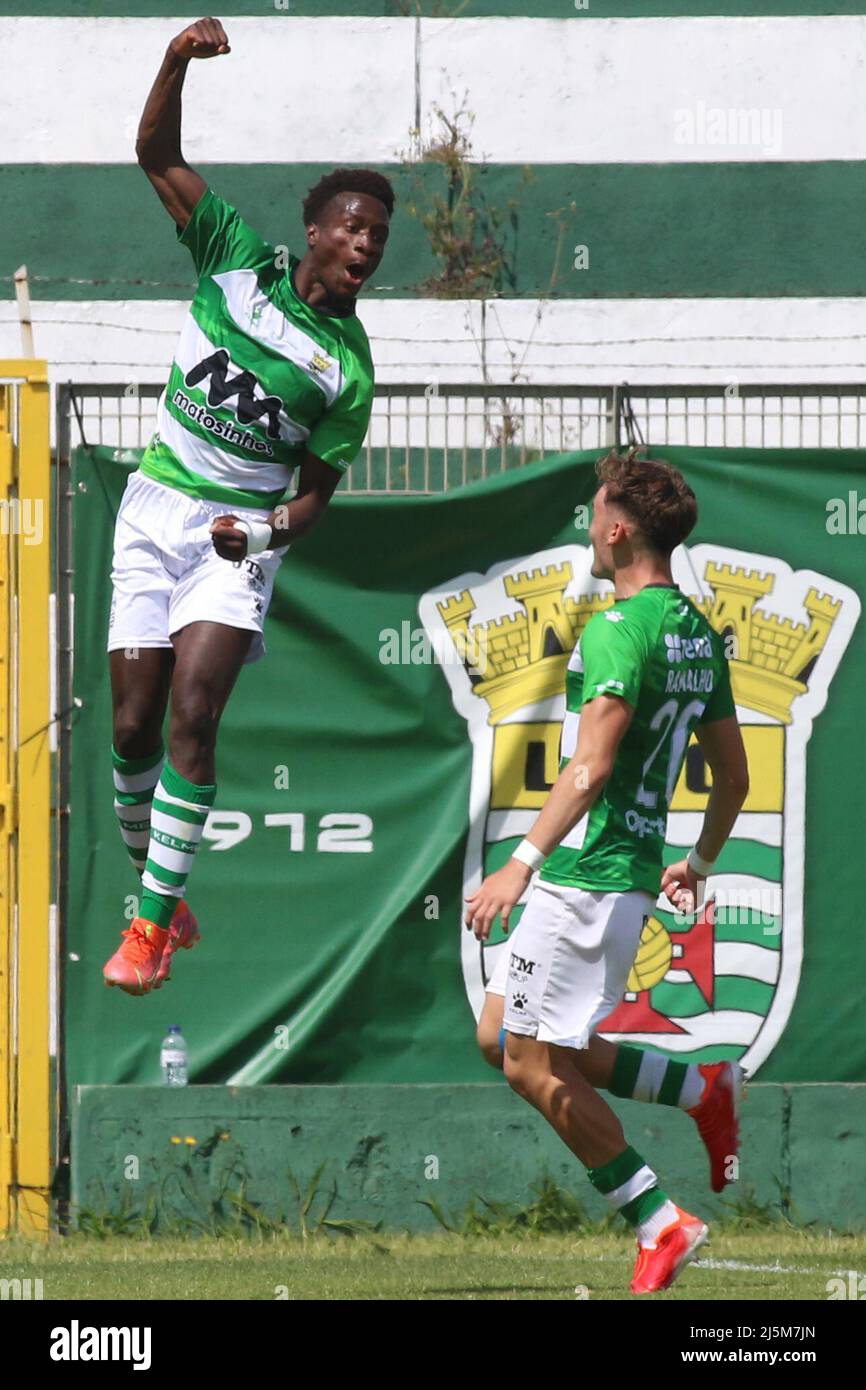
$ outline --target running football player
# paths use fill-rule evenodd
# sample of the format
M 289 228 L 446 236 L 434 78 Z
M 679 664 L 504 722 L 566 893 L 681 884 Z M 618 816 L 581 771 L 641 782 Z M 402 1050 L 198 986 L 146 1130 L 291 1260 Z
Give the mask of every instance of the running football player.
M 219 720 L 242 666 L 264 655 L 262 632 L 277 569 L 289 546 L 318 523 L 341 477 L 363 445 L 373 402 L 373 368 L 368 339 L 356 312 L 356 297 L 382 260 L 394 204 L 392 184 L 372 169 L 336 169 L 309 191 L 302 208 L 307 248 L 301 259 L 269 244 L 184 160 L 181 150 L 181 93 L 189 61 L 228 55 L 230 46 L 220 21 L 205 17 L 172 39 L 142 113 L 136 148 L 138 161 L 174 222 L 200 277 L 158 410 L 157 428 L 126 487 L 116 522 L 108 648 L 112 690 L 115 805 L 123 839 L 142 884 L 139 911 L 103 971 L 106 983 L 140 996 L 168 979 L 172 953 L 198 939 L 197 921 L 184 902 L 187 881 L 216 790 L 215 749 Z M 171 700 L 167 758 L 162 726 Z M 282 502 L 297 469 L 297 488 L 289 503 Z
M 535 871 L 540 869 L 507 952 L 490 981 L 477 1035 L 487 1060 L 503 1067 L 510 1086 L 539 1110 L 586 1168 L 591 1183 L 637 1232 L 638 1252 L 631 1290 L 643 1294 L 667 1288 L 707 1237 L 707 1226 L 672 1202 L 648 1164 L 627 1143 L 617 1117 L 595 1088 L 623 1096 L 680 1105 L 694 1115 L 710 1154 L 712 1186 L 721 1191 L 738 1148 L 737 1109 L 743 1074 L 735 1063 L 696 1066 L 604 1040 L 595 1033 L 620 1000 L 660 886 L 679 912 L 692 912 L 749 790 L 747 762 L 735 711 L 723 639 L 673 581 L 670 556 L 697 523 L 697 499 L 678 471 L 666 463 L 636 459 L 633 454 L 602 459 L 590 530 L 593 576 L 614 581 L 614 605 L 590 619 L 568 665 L 559 775 L 533 827 L 504 867 L 487 877 L 467 903 L 466 924 L 484 941 L 498 913 L 504 926 Z M 667 811 L 693 730 L 713 774 L 702 832 L 687 858 L 662 870 Z

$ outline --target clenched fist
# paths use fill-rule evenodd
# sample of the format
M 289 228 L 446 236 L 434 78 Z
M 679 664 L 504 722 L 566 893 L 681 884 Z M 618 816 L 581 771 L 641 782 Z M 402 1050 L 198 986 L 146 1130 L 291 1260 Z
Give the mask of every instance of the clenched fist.
M 214 549 L 221 558 L 234 562 L 238 562 L 244 559 L 247 553 L 248 537 L 245 531 L 235 529 L 237 518 L 231 515 L 216 518 L 210 528 L 213 540 Z
M 176 56 L 184 60 L 195 58 L 203 59 L 228 54 L 231 50 L 224 30 L 219 20 L 212 18 L 204 18 L 188 27 L 171 41 L 170 47 Z

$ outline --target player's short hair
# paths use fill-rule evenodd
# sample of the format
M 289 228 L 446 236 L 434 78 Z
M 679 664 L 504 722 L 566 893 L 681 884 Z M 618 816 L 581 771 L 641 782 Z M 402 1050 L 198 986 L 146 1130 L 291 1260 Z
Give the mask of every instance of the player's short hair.
M 392 214 L 395 200 L 393 188 L 389 180 L 379 172 L 369 169 L 338 168 L 321 178 L 317 184 L 309 189 L 302 206 L 303 225 L 318 221 L 325 206 L 336 194 L 347 192 L 366 194 L 376 198 L 383 203 L 390 219 Z
M 637 458 L 638 448 L 631 448 L 625 456 L 613 450 L 596 464 L 596 472 L 601 484 L 606 485 L 606 500 L 620 508 L 636 525 L 647 546 L 667 557 L 691 533 L 698 519 L 697 501 L 694 492 L 677 469 L 662 460 Z

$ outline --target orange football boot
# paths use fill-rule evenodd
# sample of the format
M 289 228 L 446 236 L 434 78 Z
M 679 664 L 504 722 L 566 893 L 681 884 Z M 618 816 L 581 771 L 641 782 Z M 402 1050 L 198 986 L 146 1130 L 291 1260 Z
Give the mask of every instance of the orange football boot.
M 653 1245 L 639 1245 L 633 1277 L 629 1288 L 636 1294 L 652 1293 L 669 1288 L 680 1272 L 695 1255 L 708 1236 L 708 1227 L 702 1221 L 677 1207 L 678 1218 L 661 1232 Z
M 171 956 L 179 949 L 189 950 L 201 939 L 198 921 L 184 900 L 180 899 L 176 907 L 168 930 L 169 935 L 153 986 L 154 990 L 160 988 L 165 981 L 170 979 Z
M 721 1192 L 730 1179 L 726 1170 L 731 1159 L 739 1155 L 739 1103 L 743 1088 L 744 1072 L 737 1062 L 726 1062 L 699 1065 L 699 1071 L 705 1083 L 701 1099 L 697 1105 L 686 1112 L 694 1118 L 710 1159 L 711 1187 L 714 1192 Z
M 154 923 L 142 917 L 135 917 L 129 928 L 120 933 L 124 939 L 120 947 L 104 966 L 103 974 L 106 985 L 119 987 L 126 992 L 135 995 L 144 995 L 152 989 L 169 935 L 169 930 L 160 928 Z

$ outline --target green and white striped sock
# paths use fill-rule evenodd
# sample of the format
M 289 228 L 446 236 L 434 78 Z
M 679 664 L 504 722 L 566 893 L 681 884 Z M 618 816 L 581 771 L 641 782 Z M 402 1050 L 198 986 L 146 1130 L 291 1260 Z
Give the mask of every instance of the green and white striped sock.
M 610 1205 L 633 1227 L 641 1244 L 651 1244 L 664 1228 L 677 1220 L 677 1210 L 667 1195 L 658 1185 L 656 1175 L 635 1150 L 629 1147 L 614 1159 L 599 1168 L 586 1170 L 589 1180 Z
M 163 928 L 169 927 L 177 902 L 184 896 L 186 883 L 216 791 L 216 785 L 200 786 L 188 781 L 166 760 L 153 796 L 150 836 L 145 869 L 142 878 L 141 916 Z
M 164 749 L 161 745 L 158 751 L 138 759 L 122 758 L 113 746 L 111 751 L 115 793 L 114 806 L 122 837 L 135 870 L 141 876 L 144 871 L 150 834 L 151 805 L 155 788 L 159 779 L 164 757 Z
M 610 1093 L 619 1097 L 682 1108 L 687 1111 L 699 1103 L 704 1086 L 704 1082 L 697 1065 L 674 1061 L 658 1053 L 619 1044 L 608 1088 Z

